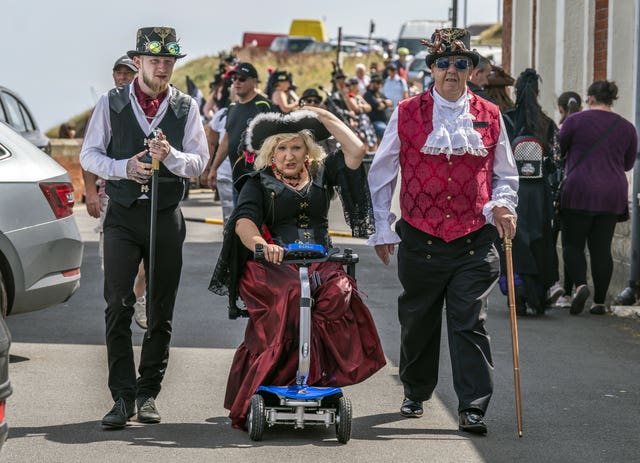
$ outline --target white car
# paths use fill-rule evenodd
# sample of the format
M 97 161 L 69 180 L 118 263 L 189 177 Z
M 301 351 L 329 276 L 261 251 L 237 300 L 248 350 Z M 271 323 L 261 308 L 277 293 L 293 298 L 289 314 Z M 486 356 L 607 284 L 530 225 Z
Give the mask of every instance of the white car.
M 7 125 L 0 123 L 0 312 L 2 316 L 41 309 L 65 302 L 79 287 L 83 245 L 78 227 L 72 214 L 74 205 L 73 186 L 65 169 Z
M 409 81 L 419 81 L 423 89 L 426 89 L 432 82 L 431 72 L 426 63 L 426 57 L 428 53 L 425 49 L 414 55 L 407 68 L 407 77 Z

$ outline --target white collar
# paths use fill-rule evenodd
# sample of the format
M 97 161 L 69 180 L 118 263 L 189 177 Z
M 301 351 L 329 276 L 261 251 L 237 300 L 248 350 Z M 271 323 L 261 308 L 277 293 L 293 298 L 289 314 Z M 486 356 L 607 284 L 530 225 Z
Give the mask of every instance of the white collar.
M 449 159 L 451 155 L 463 155 L 467 153 L 478 156 L 486 156 L 488 153 L 483 143 L 480 135 L 473 127 L 474 116 L 469 112 L 469 103 L 471 96 L 466 90 L 460 98 L 454 102 L 449 101 L 442 97 L 434 88 L 431 93 L 434 101 L 432 122 L 433 128 L 421 150 L 425 154 L 437 155 L 444 153 Z

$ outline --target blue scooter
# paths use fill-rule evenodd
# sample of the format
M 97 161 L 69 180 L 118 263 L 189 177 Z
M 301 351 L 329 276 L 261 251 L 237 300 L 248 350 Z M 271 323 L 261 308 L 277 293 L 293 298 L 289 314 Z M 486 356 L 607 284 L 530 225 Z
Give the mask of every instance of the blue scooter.
M 323 246 L 315 244 L 291 244 L 285 247 L 284 262 L 298 265 L 301 288 L 299 337 L 300 335 L 298 371 L 295 384 L 288 386 L 260 386 L 252 397 L 247 421 L 249 436 L 253 441 L 261 441 L 265 428 L 280 424 L 293 425 L 295 429 L 301 429 L 308 425 L 323 425 L 327 428 L 334 425 L 336 430 L 337 440 L 341 443 L 347 443 L 351 437 L 352 407 L 350 400 L 343 395 L 341 388 L 313 387 L 307 385 L 310 365 L 311 347 L 311 311 L 313 304 L 311 296 L 311 285 L 308 271 L 310 264 L 329 261 L 339 262 L 347 266 L 347 273 L 355 279 L 355 265 L 360 259 L 348 248 L 341 254 L 339 249 L 333 248 L 327 252 Z M 254 257 L 255 261 L 264 261 L 264 253 L 262 245 L 256 245 Z

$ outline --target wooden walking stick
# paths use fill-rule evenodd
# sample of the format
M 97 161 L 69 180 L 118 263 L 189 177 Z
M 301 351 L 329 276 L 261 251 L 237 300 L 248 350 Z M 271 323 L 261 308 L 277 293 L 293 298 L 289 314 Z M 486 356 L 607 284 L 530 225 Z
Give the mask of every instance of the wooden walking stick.
M 508 301 L 510 317 L 513 364 L 514 376 L 515 398 L 518 433 L 520 438 L 523 434 L 522 411 L 520 379 L 519 356 L 518 337 L 515 294 L 514 273 L 513 269 L 512 252 L 512 242 L 510 238 L 504 237 L 504 246 L 507 275 Z

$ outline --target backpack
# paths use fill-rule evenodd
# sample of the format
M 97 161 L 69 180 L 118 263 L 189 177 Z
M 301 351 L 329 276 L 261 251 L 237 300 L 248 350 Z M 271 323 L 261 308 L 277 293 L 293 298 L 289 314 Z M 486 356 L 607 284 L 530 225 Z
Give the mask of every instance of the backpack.
M 511 144 L 514 157 L 517 167 L 520 179 L 539 179 L 543 177 L 543 158 L 544 150 L 540 141 L 535 137 L 527 135 L 516 137 Z

